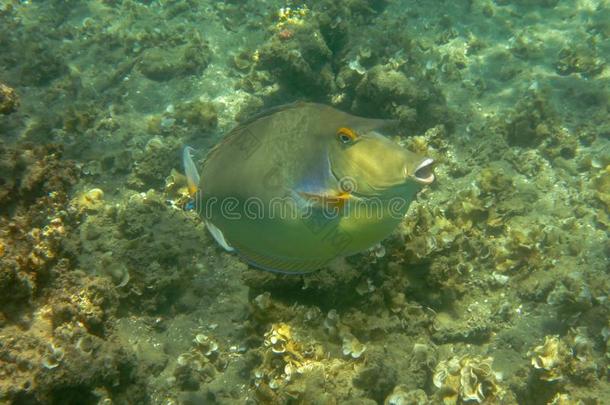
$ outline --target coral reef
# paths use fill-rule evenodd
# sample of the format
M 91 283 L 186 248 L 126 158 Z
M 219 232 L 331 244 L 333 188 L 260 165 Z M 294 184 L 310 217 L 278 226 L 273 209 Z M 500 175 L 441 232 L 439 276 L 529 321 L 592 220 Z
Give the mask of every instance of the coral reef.
M 137 190 L 144 191 L 153 188 L 160 188 L 166 178 L 172 169 L 176 169 L 180 167 L 180 162 L 179 158 L 182 145 L 178 140 L 171 138 L 154 137 L 147 142 L 143 149 L 134 153 L 134 161 L 131 176 L 128 180 L 129 186 Z
M 296 91 L 308 96 L 320 96 L 327 92 L 333 85 L 333 77 L 330 64 L 332 53 L 326 43 L 318 25 L 307 7 L 303 7 L 294 10 L 289 8 L 281 9 L 278 15 L 278 21 L 272 28 L 274 33 L 266 44 L 257 50 L 255 57 L 257 68 L 270 71 L 282 85 L 288 88 L 284 91 Z
M 194 74 L 207 67 L 210 57 L 210 51 L 208 47 L 198 34 L 191 36 L 194 42 L 182 45 L 167 47 L 152 47 L 147 49 L 142 52 L 140 61 L 137 66 L 139 70 L 143 75 L 152 80 L 163 81 L 169 80 L 174 77 L 181 76 L 187 74 Z
M 352 106 L 354 110 L 363 114 L 370 114 L 374 112 L 379 115 L 398 119 L 402 127 L 408 130 L 415 130 L 429 127 L 432 123 L 436 124 L 445 123 L 450 126 L 450 120 L 442 95 L 431 86 L 424 84 L 414 76 L 408 77 L 399 67 L 405 62 L 396 62 L 384 65 L 377 65 L 368 70 L 355 88 L 355 99 Z
M 0 6 L 0 352 L 0 403 L 123 403 L 210 404 L 258 403 L 435 404 L 440 403 L 605 404 L 608 390 L 610 319 L 608 266 L 610 211 L 610 135 L 608 65 L 608 4 L 604 1 L 515 0 L 393 3 L 385 0 L 310 1 L 127 1 L 3 2 Z M 196 212 L 182 172 L 181 149 L 188 144 L 199 167 L 209 149 L 236 124 L 270 107 L 297 100 L 327 103 L 354 114 L 396 120 L 391 137 L 405 147 L 435 160 L 435 183 L 420 193 L 396 233 L 369 251 L 335 261 L 320 272 L 297 277 L 261 272 L 216 246 Z
M 131 354 L 107 340 L 116 310 L 117 298 L 111 286 L 102 279 L 91 277 L 72 268 L 71 261 L 61 245 L 78 222 L 78 211 L 70 209 L 68 196 L 72 185 L 77 181 L 79 173 L 74 162 L 61 159 L 61 147 L 23 145 L 15 148 L 2 145 L 2 197 L 0 273 L 0 290 L 2 294 L 0 321 L 0 350 L 2 382 L 0 386 L 0 399 L 11 402 L 54 402 L 60 400 L 75 402 L 91 401 L 117 386 L 134 383 L 137 367 Z M 87 363 L 86 371 L 81 367 Z M 141 398 L 138 393 L 133 399 Z
M 31 306 L 50 274 L 61 259 L 61 244 L 74 224 L 74 215 L 66 210 L 70 187 L 77 181 L 78 173 L 74 162 L 61 160 L 61 147 L 55 145 L 43 146 L 23 145 L 17 147 L 0 144 L 1 179 L 0 204 L 2 211 L 0 218 L 0 242 L 2 246 L 0 258 L 0 302 L 2 319 L 18 320 L 22 314 L 21 309 Z

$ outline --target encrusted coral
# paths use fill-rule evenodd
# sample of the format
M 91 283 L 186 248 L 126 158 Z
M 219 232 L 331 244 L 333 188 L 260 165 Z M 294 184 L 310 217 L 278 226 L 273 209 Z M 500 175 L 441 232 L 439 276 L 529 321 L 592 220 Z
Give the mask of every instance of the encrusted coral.
M 74 212 L 68 208 L 68 193 L 71 185 L 75 183 L 77 178 L 74 162 L 61 160 L 61 148 L 51 146 L 43 147 L 28 145 L 17 147 L 6 147 L 0 143 L 0 208 L 0 251 L 0 311 L 6 318 L 13 319 L 22 315 L 15 305 L 23 306 L 31 304 L 30 300 L 44 288 L 43 279 L 62 258 L 62 241 L 69 233 L 75 219 Z
M 299 13 L 290 9 L 285 9 L 280 13 L 278 22 L 273 28 L 275 33 L 255 54 L 256 65 L 257 69 L 269 71 L 286 90 L 295 90 L 309 95 L 323 94 L 333 87 L 333 77 L 330 64 L 332 53 L 324 39 L 315 20 L 309 17 L 309 13 L 303 7 Z
M 437 366 L 433 378 L 433 383 L 439 390 L 437 394 L 445 405 L 468 402 L 485 403 L 493 403 L 503 397 L 504 389 L 500 384 L 498 374 L 492 370 L 492 365 L 493 359 L 490 357 L 484 358 L 477 356 L 463 356 L 441 361 Z
M 432 86 L 424 85 L 424 82 L 416 80 L 405 73 L 402 68 L 403 62 L 377 65 L 368 70 L 355 88 L 355 99 L 352 106 L 354 111 L 364 113 L 365 111 L 369 114 L 373 111 L 377 111 L 380 115 L 399 119 L 402 125 L 412 130 L 424 127 L 426 122 L 437 124 L 450 121 L 448 115 L 441 112 L 446 108 L 442 97 Z
M 152 137 L 146 144 L 143 149 L 135 153 L 135 161 L 133 167 L 132 174 L 128 180 L 128 184 L 133 188 L 140 190 L 147 190 L 153 187 L 161 187 L 171 170 L 180 167 L 179 152 L 183 146 L 178 140 L 170 138 Z
M 428 397 L 424 391 L 420 389 L 408 390 L 406 386 L 402 385 L 397 385 L 394 389 L 390 395 L 384 399 L 384 405 L 425 405 L 430 403 Z
M 14 89 L 0 82 L 0 114 L 8 114 L 14 112 L 18 108 L 19 104 L 19 99 Z
M 210 380 L 218 371 L 222 371 L 226 366 L 226 361 L 220 352 L 218 343 L 213 338 L 201 333 L 195 336 L 191 350 L 180 354 L 176 359 L 176 367 L 172 375 L 178 386 L 185 390 L 193 391 L 199 388 L 200 384 Z
M 603 71 L 605 64 L 603 58 L 598 57 L 593 49 L 588 46 L 569 46 L 561 49 L 557 57 L 557 61 L 555 66 L 557 74 L 564 75 L 568 75 L 574 73 L 578 73 L 588 78 L 594 77 Z
M 557 336 L 546 336 L 543 344 L 534 348 L 529 354 L 531 358 L 531 365 L 540 372 L 540 379 L 547 381 L 554 381 L 563 379 L 572 357 L 572 352 L 568 346 Z
M 576 401 L 572 400 L 569 394 L 563 393 L 557 393 L 551 400 L 548 404 L 549 405 L 583 405 L 586 404 L 582 401 Z
M 350 334 L 343 337 L 342 347 L 342 351 L 344 355 L 349 356 L 355 359 L 360 358 L 366 350 L 366 345 L 363 344 L 354 336 Z
M 269 397 L 276 398 L 287 397 L 298 398 L 301 394 L 302 387 L 293 384 L 296 377 L 314 369 L 324 368 L 318 361 L 322 358 L 323 354 L 321 347 L 314 343 L 305 346 L 295 339 L 292 333 L 292 328 L 286 323 L 272 324 L 270 329 L 264 335 L 262 362 L 254 371 L 254 383 L 257 395 L 262 398 Z
M 77 197 L 73 199 L 72 204 L 80 211 L 90 212 L 93 211 L 93 212 L 97 211 L 103 207 L 104 194 L 103 190 L 97 188 L 93 188 L 80 193 Z
M 212 53 L 208 45 L 196 31 L 188 36 L 189 42 L 178 45 L 157 46 L 146 49 L 139 60 L 138 67 L 141 73 L 149 79 L 159 81 L 165 81 L 183 75 L 194 74 L 201 71 L 207 67 Z
M 592 187 L 595 192 L 596 197 L 605 207 L 606 213 L 610 211 L 610 164 L 597 173 L 593 178 L 591 183 Z

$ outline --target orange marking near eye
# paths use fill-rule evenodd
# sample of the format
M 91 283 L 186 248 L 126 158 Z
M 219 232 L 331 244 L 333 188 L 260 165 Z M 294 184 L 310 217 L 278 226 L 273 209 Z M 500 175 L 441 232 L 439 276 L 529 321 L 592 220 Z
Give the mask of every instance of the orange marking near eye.
M 354 140 L 358 137 L 356 133 L 351 129 L 346 127 L 342 127 L 338 129 L 337 134 L 338 136 L 343 135 L 345 135 L 349 137 L 350 139 Z

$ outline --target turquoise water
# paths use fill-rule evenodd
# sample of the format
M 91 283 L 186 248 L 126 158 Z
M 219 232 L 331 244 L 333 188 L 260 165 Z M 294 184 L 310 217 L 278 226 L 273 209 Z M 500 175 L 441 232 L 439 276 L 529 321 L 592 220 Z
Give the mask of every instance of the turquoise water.
M 610 397 L 608 343 L 610 332 L 608 211 L 610 203 L 610 4 L 607 0 L 335 1 L 67 1 L 29 2 L 0 0 L 0 403 L 144 404 L 236 403 L 367 404 L 606 404 Z M 209 149 L 237 124 L 264 110 L 296 101 L 323 103 L 358 116 L 398 120 L 389 137 L 405 147 L 435 160 L 435 182 L 424 188 L 395 232 L 372 250 L 337 260 L 316 273 L 289 276 L 257 270 L 218 246 L 193 209 L 180 160 L 184 144 L 195 148 L 194 163 L 200 168 Z

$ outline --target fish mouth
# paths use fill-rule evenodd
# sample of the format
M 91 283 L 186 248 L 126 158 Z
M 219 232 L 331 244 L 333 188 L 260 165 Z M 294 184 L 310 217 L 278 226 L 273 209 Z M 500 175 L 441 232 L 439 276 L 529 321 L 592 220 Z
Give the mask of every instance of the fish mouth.
M 413 177 L 418 183 L 426 185 L 430 184 L 436 179 L 433 172 L 433 168 L 434 160 L 430 158 L 425 158 L 414 171 Z

